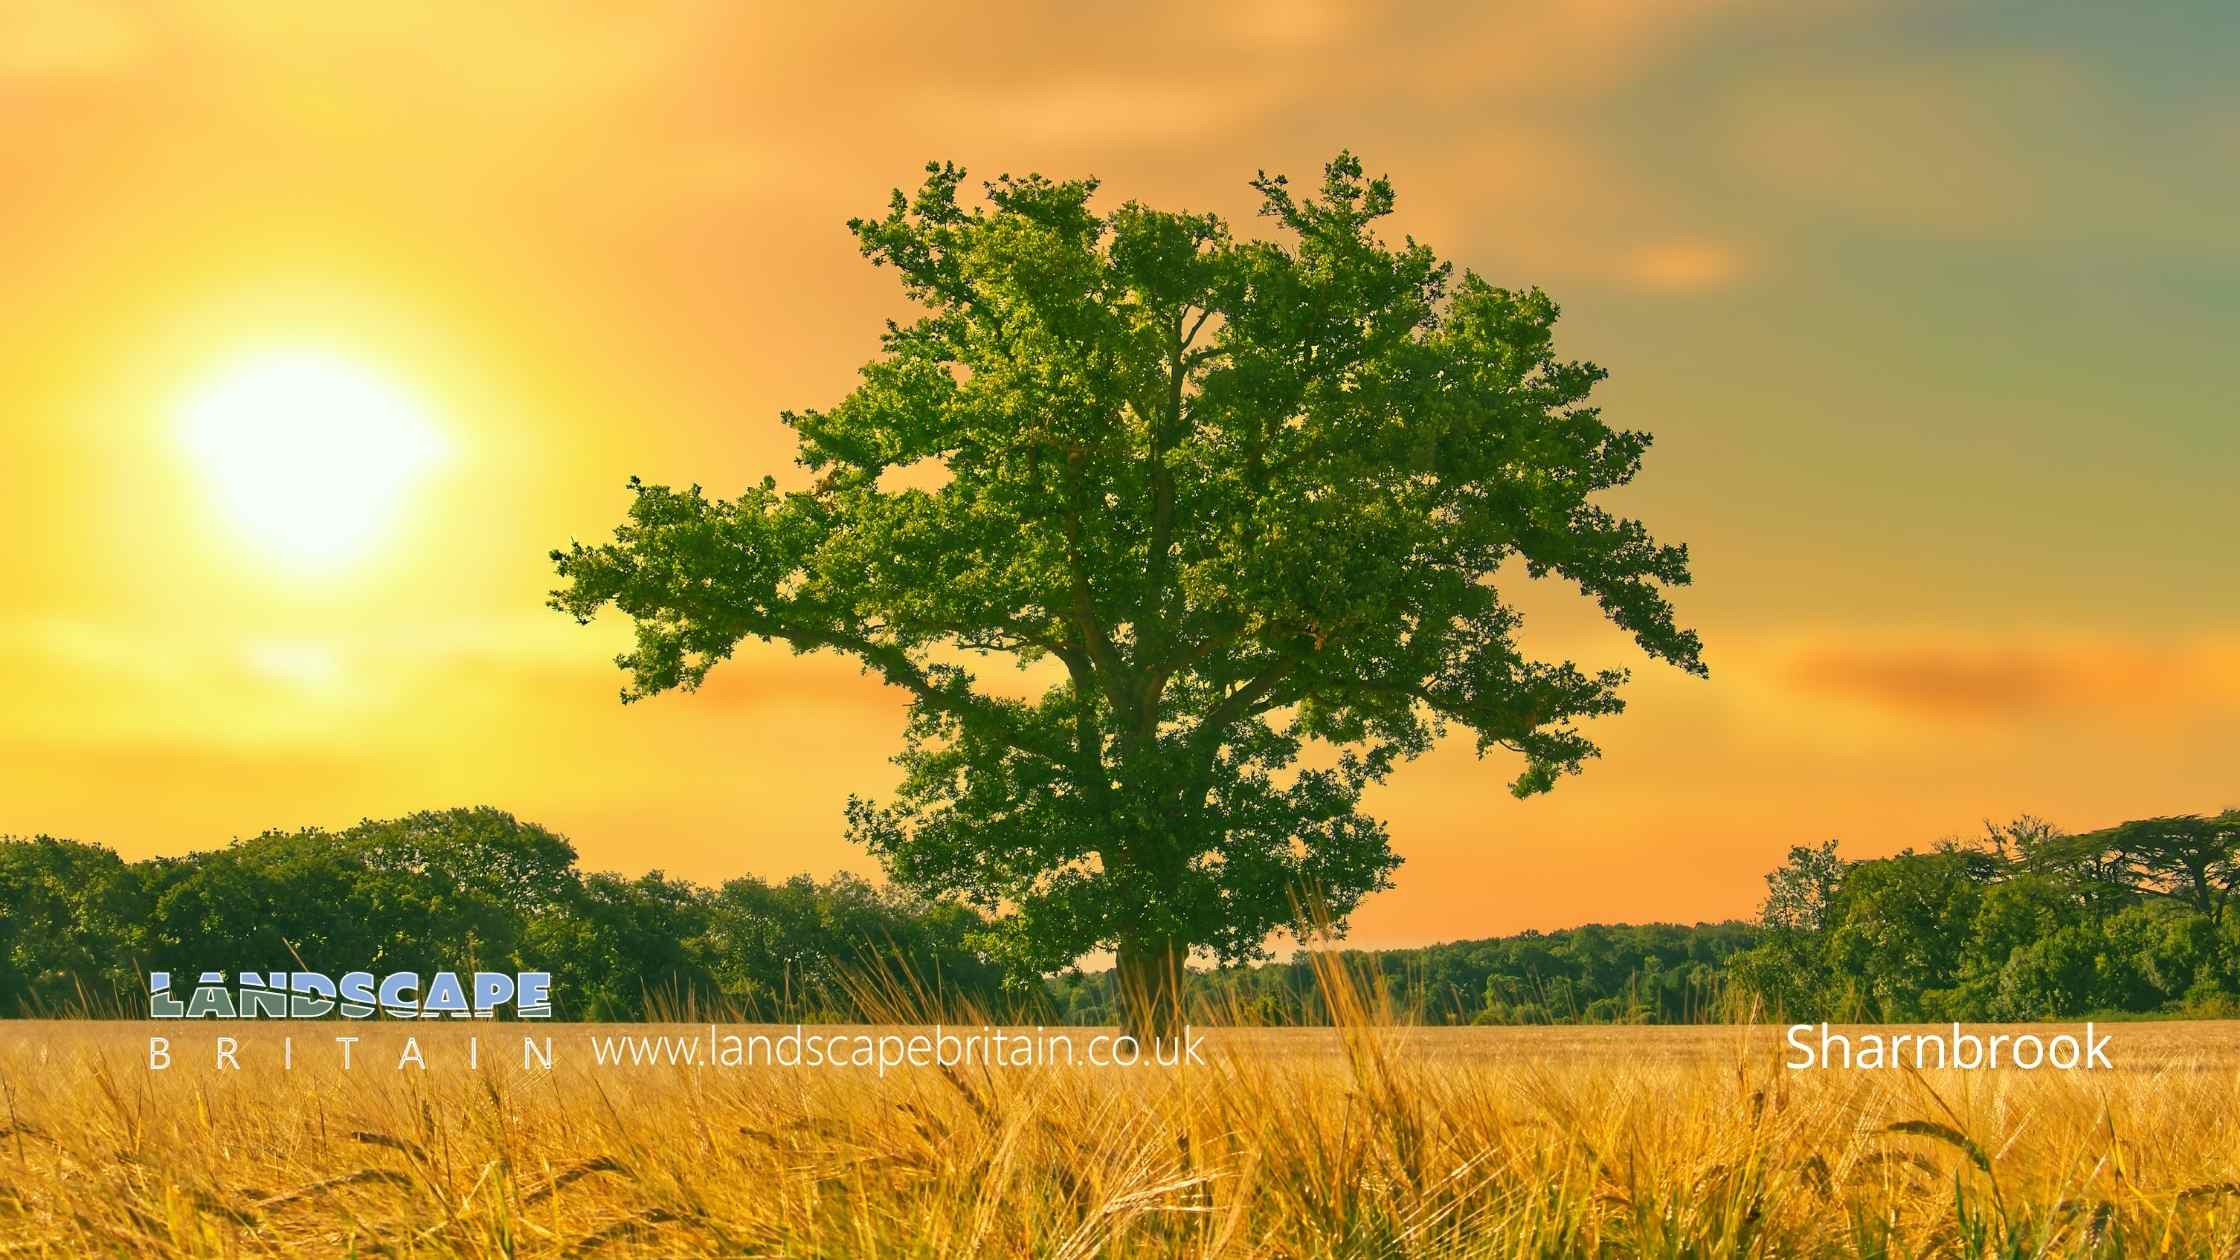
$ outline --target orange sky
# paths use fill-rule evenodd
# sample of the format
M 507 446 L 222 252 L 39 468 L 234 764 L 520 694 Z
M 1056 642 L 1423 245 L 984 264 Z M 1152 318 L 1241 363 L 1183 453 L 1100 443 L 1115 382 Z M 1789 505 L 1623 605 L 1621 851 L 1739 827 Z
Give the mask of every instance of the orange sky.
M 548 6 L 148 6 L 0 3 L 0 525 L 0 830 L 106 841 L 131 856 L 181 852 L 257 831 L 487 801 L 568 833 L 590 866 L 698 877 L 872 868 L 840 835 L 841 801 L 891 784 L 902 702 L 835 660 L 748 649 L 703 694 L 617 705 L 619 625 L 584 632 L 542 607 L 549 547 L 611 528 L 630 473 L 730 492 L 790 457 L 777 410 L 835 401 L 901 301 L 840 228 L 935 156 L 993 173 L 1098 174 L 1111 194 L 1250 217 L 1256 168 L 1307 174 L 1341 145 L 1396 181 L 1406 230 L 1502 284 L 1542 284 L 1565 304 L 1568 351 L 1609 367 L 1607 415 L 1660 439 L 1624 508 L 1696 550 L 1698 583 L 1680 603 L 1707 643 L 1708 683 L 1644 668 L 1588 773 L 1524 804 L 1460 742 L 1404 770 L 1375 799 L 1408 863 L 1357 918 L 1357 940 L 1386 945 L 1605 920 L 1745 914 L 1786 846 L 1832 835 L 1871 855 L 2028 810 L 2074 826 L 2240 804 L 2240 587 L 2234 572 L 2240 168 L 2239 20 L 2219 5 L 2125 18 L 1863 4 L 1500 5 L 1466 20 L 1434 8 L 1176 5 L 1125 19 L 1052 5 L 822 18 L 704 3 L 556 23 Z M 352 364 L 419 410 L 442 448 L 355 554 L 306 569 L 239 524 L 181 433 L 188 401 L 259 355 L 314 352 Z M 1530 644 L 1595 664 L 1640 662 L 1565 600 L 1534 600 Z

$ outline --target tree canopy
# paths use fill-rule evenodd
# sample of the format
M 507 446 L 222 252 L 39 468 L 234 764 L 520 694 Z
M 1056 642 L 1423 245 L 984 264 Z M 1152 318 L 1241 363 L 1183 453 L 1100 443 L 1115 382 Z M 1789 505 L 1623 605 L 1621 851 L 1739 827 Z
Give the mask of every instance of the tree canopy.
M 889 325 L 855 390 L 829 409 L 786 413 L 810 485 L 784 490 L 770 477 L 729 500 L 642 482 L 612 542 L 557 550 L 554 606 L 586 622 L 611 605 L 636 623 L 626 700 L 696 685 L 749 638 L 844 654 L 911 696 L 895 798 L 849 803 L 849 826 L 906 888 L 965 898 L 1000 917 L 990 942 L 1022 975 L 1048 971 L 1101 948 L 1154 987 L 1195 947 L 1225 961 L 1255 956 L 1305 894 L 1335 926 L 1398 865 L 1381 824 L 1357 809 L 1363 791 L 1453 727 L 1521 758 L 1514 791 L 1544 792 L 1597 751 L 1578 721 L 1619 712 L 1625 671 L 1528 657 L 1496 574 L 1571 583 L 1654 659 L 1702 674 L 1698 637 L 1677 625 L 1665 590 L 1689 580 L 1688 555 L 1595 501 L 1635 477 L 1650 437 L 1608 425 L 1588 399 L 1603 370 L 1556 353 L 1554 301 L 1456 271 L 1422 244 L 1379 237 L 1395 193 L 1342 153 L 1310 197 L 1273 175 L 1254 179 L 1271 235 L 1242 237 L 1217 217 L 1127 204 L 1099 213 L 1095 181 L 1000 177 L 968 204 L 960 168 L 932 164 L 914 195 L 896 191 L 885 214 L 850 223 L 865 258 L 896 272 L 918 318 Z M 991 663 L 1025 668 L 1041 695 L 1020 700 L 980 676 Z

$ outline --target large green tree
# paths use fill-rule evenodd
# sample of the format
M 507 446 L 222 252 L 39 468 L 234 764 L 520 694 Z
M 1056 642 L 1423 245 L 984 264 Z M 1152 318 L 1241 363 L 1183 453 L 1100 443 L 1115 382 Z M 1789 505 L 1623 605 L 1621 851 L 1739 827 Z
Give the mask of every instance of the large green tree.
M 903 885 L 1000 912 L 995 948 L 1020 971 L 1048 971 L 1102 948 L 1116 952 L 1138 1026 L 1170 1016 L 1175 971 L 1194 949 L 1224 960 L 1254 956 L 1305 895 L 1335 926 L 1398 865 L 1381 824 L 1356 808 L 1364 790 L 1454 726 L 1522 757 L 1516 793 L 1543 792 L 1597 751 L 1576 720 L 1618 712 L 1624 672 L 1528 658 L 1494 579 L 1554 577 L 1576 586 L 1652 657 L 1701 674 L 1697 636 L 1677 626 L 1664 589 L 1688 581 L 1687 555 L 1595 501 L 1634 477 L 1650 438 L 1606 424 L 1588 398 L 1603 371 L 1555 352 L 1556 305 L 1539 290 L 1505 290 L 1376 231 L 1394 193 L 1342 153 L 1311 197 L 1261 175 L 1265 240 L 1237 235 L 1215 215 L 1092 205 L 1095 182 L 1003 177 L 964 199 L 962 170 L 931 165 L 919 190 L 850 225 L 867 259 L 896 271 L 919 316 L 889 327 L 855 390 L 829 410 L 788 413 L 808 485 L 784 491 L 770 478 L 729 500 L 632 480 L 633 504 L 612 542 L 558 551 L 554 607 L 587 621 L 611 604 L 636 622 L 625 700 L 697 685 L 747 638 L 849 656 L 911 696 L 900 789 L 887 803 L 850 802 L 850 827 Z M 1027 671 L 1027 688 L 985 686 L 978 671 L 1008 661 Z

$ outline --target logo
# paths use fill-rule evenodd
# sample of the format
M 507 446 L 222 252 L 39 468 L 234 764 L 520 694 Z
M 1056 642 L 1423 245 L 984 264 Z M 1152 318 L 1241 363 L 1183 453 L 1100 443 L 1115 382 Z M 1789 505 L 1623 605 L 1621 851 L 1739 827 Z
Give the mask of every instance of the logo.
M 336 978 L 316 972 L 239 972 L 230 985 L 223 972 L 203 972 L 183 1003 L 173 992 L 171 972 L 150 972 L 150 1017 L 156 1019 L 320 1019 L 339 1012 L 344 1018 L 363 1019 L 379 1014 L 392 1018 L 493 1018 L 500 1009 L 512 1005 L 516 1019 L 540 1019 L 552 1016 L 549 972 L 472 972 L 464 980 L 457 972 L 438 971 L 423 984 L 418 972 L 394 972 L 380 977 L 358 970 Z

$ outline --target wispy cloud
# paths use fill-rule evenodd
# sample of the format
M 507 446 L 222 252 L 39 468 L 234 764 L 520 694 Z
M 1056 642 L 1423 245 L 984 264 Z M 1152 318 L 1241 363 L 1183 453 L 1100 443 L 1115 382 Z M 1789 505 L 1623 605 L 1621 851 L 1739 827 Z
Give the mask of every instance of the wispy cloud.
M 2024 640 L 2016 642 L 1844 643 L 1798 650 L 1782 671 L 1787 682 L 1797 689 L 1915 717 L 1999 719 L 2068 712 L 2167 719 L 2240 711 L 2240 640 L 2196 638 L 2164 643 L 2130 639 Z

